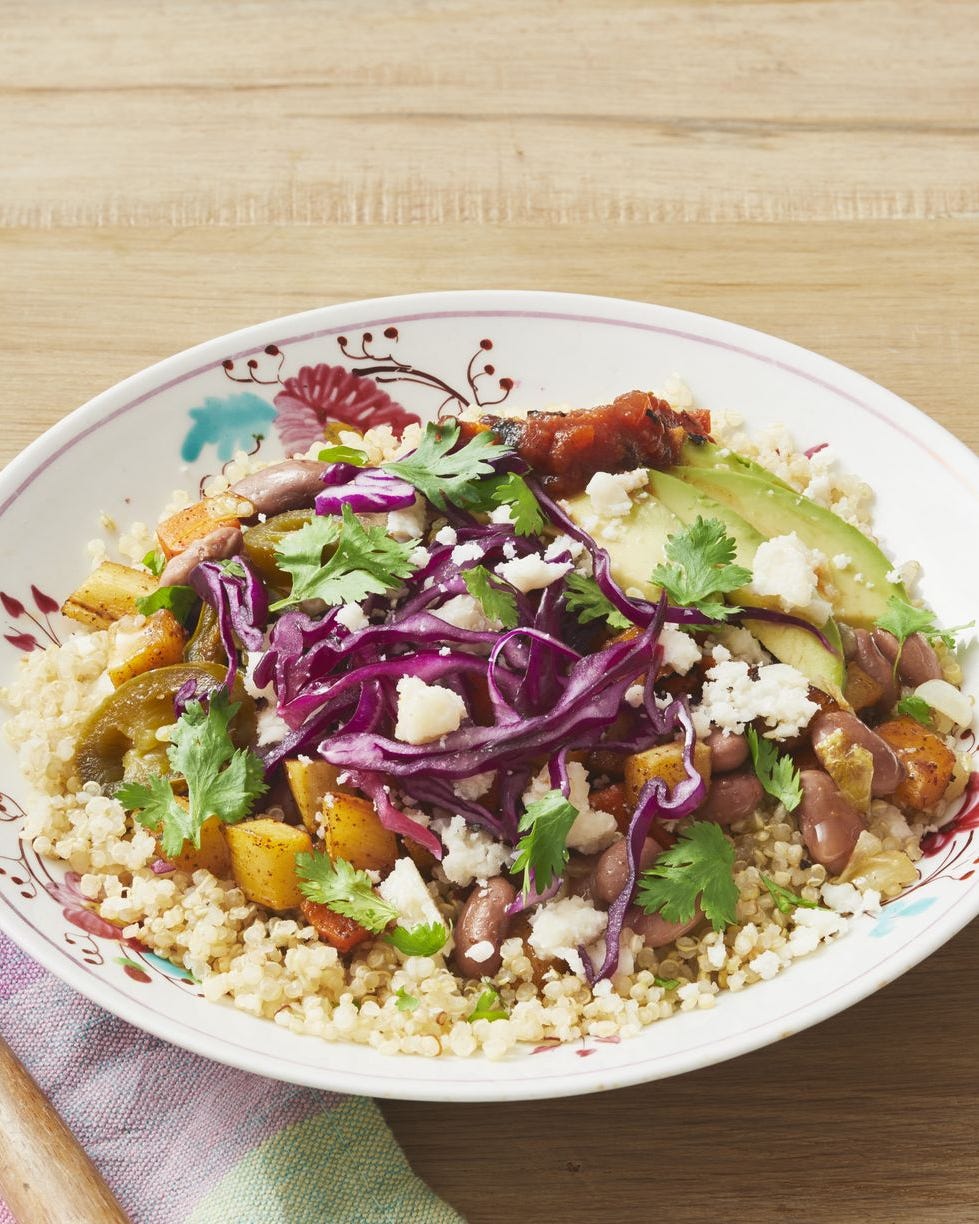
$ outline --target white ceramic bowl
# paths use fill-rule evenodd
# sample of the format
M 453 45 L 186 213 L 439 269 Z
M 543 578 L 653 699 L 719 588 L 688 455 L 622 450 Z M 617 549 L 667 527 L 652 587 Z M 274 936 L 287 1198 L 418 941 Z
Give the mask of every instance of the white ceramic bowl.
M 249 328 L 172 357 L 97 396 L 30 446 L 0 475 L 0 567 L 6 639 L 0 646 L 0 683 L 11 677 L 20 649 L 70 631 L 51 610 L 87 572 L 85 543 L 100 532 L 100 510 L 120 522 L 154 519 L 172 488 L 189 487 L 261 433 L 263 454 L 280 454 L 283 430 L 288 441 L 311 440 L 319 419 L 339 418 L 357 422 L 433 416 L 445 401 L 593 404 L 633 387 L 660 387 L 672 372 L 680 372 L 702 406 L 739 411 L 755 425 L 788 423 L 802 448 L 829 440 L 878 493 L 878 528 L 892 556 L 924 562 L 923 593 L 947 625 L 969 621 L 979 608 L 979 577 L 961 551 L 979 510 L 979 460 L 918 410 L 858 374 L 783 341 L 716 319 L 646 304 L 559 294 L 475 291 L 399 297 L 329 307 Z M 148 953 L 120 945 L 55 865 L 42 862 L 19 837 L 17 812 L 29 799 L 12 751 L 0 745 L 0 925 L 24 950 L 89 998 L 143 1029 L 196 1052 L 264 1075 L 344 1092 L 419 1099 L 486 1100 L 560 1096 L 617 1087 L 676 1074 L 749 1051 L 820 1021 L 877 990 L 939 947 L 979 911 L 977 796 L 970 792 L 954 833 L 941 837 L 921 864 L 921 880 L 876 919 L 865 917 L 841 940 L 743 993 L 722 995 L 713 1010 L 677 1015 L 620 1044 L 592 1040 L 498 1061 L 385 1057 L 368 1048 L 300 1037 L 234 1010 L 207 1004 L 186 976 Z M 971 659 L 966 688 L 979 692 L 979 669 Z

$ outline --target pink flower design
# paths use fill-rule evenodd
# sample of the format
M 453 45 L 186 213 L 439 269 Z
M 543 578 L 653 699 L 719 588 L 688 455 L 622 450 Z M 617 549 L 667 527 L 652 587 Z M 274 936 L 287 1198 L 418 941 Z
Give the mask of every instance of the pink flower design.
M 399 433 L 410 423 L 418 422 L 419 418 L 391 399 L 373 379 L 356 375 L 343 367 L 320 364 L 301 368 L 297 376 L 284 380 L 282 391 L 276 395 L 274 401 L 277 411 L 276 425 L 287 454 L 303 451 L 323 435 L 324 426 L 331 421 L 340 422 L 362 430 L 374 425 L 389 424 Z

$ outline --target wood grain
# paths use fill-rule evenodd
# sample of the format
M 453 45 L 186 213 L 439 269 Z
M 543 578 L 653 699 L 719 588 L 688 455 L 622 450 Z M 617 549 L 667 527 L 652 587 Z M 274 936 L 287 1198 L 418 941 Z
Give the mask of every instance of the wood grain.
M 639 298 L 710 313 L 773 332 L 842 361 L 908 398 L 979 450 L 974 374 L 979 366 L 979 87 L 976 0 L 691 0 L 502 0 L 478 8 L 467 0 L 210 0 L 89 0 L 0 0 L 0 462 L 91 395 L 167 354 L 233 328 L 329 302 L 419 290 L 474 286 L 544 288 Z M 474 1224 L 508 1218 L 561 1222 L 734 1219 L 760 1224 L 968 1224 L 979 1219 L 979 1073 L 974 1055 L 979 927 L 971 928 L 888 989 L 819 1027 L 734 1062 L 669 1081 L 569 1102 L 468 1107 L 390 1102 L 383 1108 L 415 1168 Z
M 0 1037 L 0 1198 L 22 1224 L 129 1224 L 108 1187 L 68 1129 L 4 1041 Z

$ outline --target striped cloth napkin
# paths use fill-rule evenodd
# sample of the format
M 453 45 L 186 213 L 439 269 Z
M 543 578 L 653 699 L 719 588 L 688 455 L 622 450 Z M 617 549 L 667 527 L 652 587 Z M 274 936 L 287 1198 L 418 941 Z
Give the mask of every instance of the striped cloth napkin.
M 273 1082 L 187 1053 L 132 1027 L 89 1002 L 43 970 L 0 933 L 0 1032 L 46 1093 L 110 1185 L 133 1224 L 447 1224 L 461 1224 L 461 1218 L 415 1177 L 374 1102 Z M 13 1224 L 13 1216 L 0 1200 L 0 1224 Z

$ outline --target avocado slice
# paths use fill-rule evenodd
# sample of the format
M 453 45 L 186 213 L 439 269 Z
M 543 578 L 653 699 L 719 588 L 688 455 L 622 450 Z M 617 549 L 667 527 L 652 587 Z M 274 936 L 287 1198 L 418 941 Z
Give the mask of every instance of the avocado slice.
M 757 621 L 750 621 L 749 630 L 775 658 L 796 668 L 819 689 L 835 697 L 840 695 L 845 682 L 845 666 L 839 632 L 835 622 L 831 619 L 820 629 L 833 646 L 834 653 L 830 654 L 814 635 L 796 626 Z M 750 570 L 757 550 L 766 538 L 728 506 L 703 495 L 697 488 L 673 475 L 653 470 L 650 474 L 650 488 L 655 498 L 685 524 L 693 523 L 698 517 L 718 519 L 735 542 L 737 563 Z M 745 587 L 731 593 L 730 601 L 743 607 L 766 606 L 765 600 Z
M 623 589 L 636 588 L 648 599 L 655 600 L 660 597 L 660 588 L 650 581 L 650 574 L 657 565 L 666 560 L 665 545 L 670 536 L 682 530 L 683 524 L 666 505 L 650 497 L 633 499 L 633 507 L 629 514 L 614 520 L 616 539 L 598 534 L 597 541 L 610 555 L 612 577 Z M 586 530 L 595 512 L 588 494 L 579 494 L 565 503 L 571 518 Z
M 777 486 L 792 492 L 792 488 L 773 473 L 756 462 L 729 449 L 720 447 L 713 443 L 688 438 L 681 450 L 680 464 L 689 468 L 717 469 L 753 475 L 771 482 Z
M 671 469 L 671 473 L 713 499 L 726 505 L 767 538 L 794 532 L 808 547 L 820 550 L 826 557 L 826 572 L 836 592 L 831 602 L 836 618 L 853 627 L 871 628 L 885 612 L 890 597 L 907 598 L 903 585 L 887 580 L 893 565 L 876 544 L 855 527 L 824 507 L 793 491 L 787 491 L 769 478 L 731 471 L 681 466 Z M 833 558 L 842 554 L 849 556 L 850 562 L 845 569 L 834 564 Z

